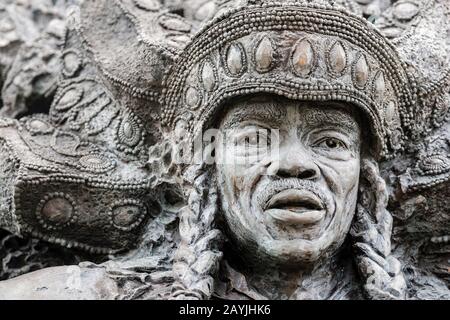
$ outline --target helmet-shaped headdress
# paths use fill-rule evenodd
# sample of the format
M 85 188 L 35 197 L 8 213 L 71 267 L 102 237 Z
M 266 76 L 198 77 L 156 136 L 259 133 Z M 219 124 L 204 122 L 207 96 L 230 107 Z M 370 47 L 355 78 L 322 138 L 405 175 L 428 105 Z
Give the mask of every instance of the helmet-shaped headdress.
M 174 129 L 178 121 L 188 121 L 188 126 L 193 136 L 202 131 L 225 100 L 238 96 L 259 93 L 270 93 L 297 100 L 318 101 L 338 101 L 350 103 L 362 110 L 368 120 L 377 144 L 376 155 L 382 158 L 388 157 L 401 148 L 405 135 L 409 130 L 413 117 L 414 91 L 406 67 L 393 45 L 366 20 L 350 12 L 342 6 L 329 1 L 304 1 L 282 2 L 253 1 L 224 12 L 205 25 L 187 46 L 172 67 L 165 80 L 162 117 L 163 123 Z

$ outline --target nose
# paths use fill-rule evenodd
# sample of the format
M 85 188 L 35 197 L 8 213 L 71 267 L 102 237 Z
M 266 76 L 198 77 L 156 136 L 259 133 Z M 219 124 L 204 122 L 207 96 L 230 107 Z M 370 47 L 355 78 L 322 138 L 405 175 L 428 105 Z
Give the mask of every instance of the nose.
M 296 178 L 308 180 L 316 180 L 319 176 L 319 169 L 318 167 L 311 157 L 311 156 L 305 148 L 289 146 L 283 150 L 280 150 L 278 165 L 276 169 L 276 175 L 282 178 Z

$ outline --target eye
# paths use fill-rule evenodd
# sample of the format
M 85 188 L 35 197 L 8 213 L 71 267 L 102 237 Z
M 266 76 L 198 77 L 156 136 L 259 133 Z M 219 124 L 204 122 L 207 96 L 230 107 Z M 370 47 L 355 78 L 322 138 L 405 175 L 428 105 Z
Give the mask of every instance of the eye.
M 325 138 L 317 142 L 316 146 L 318 146 L 324 148 L 336 150 L 339 149 L 347 149 L 347 145 L 343 142 L 340 140 L 336 138 L 328 137 L 330 138 Z
M 256 134 L 245 137 L 245 143 L 249 145 L 257 145 L 258 143 L 258 133 L 256 133 Z
M 243 145 L 257 147 L 255 146 L 262 147 L 266 147 L 270 142 L 269 133 L 270 135 L 269 130 L 263 129 L 260 129 L 252 131 L 254 130 L 244 132 L 236 136 L 235 141 L 236 145 Z

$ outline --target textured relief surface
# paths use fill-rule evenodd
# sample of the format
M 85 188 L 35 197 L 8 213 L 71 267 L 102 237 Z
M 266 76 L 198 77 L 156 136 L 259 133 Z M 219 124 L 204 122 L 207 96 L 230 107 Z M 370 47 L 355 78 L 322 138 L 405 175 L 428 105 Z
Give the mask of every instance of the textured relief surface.
M 382 299 L 450 299 L 450 152 L 450 26 L 450 6 L 447 0 L 320 0 L 316 1 L 216 0 L 120 0 L 10 1 L 0 4 L 0 290 L 0 299 Z

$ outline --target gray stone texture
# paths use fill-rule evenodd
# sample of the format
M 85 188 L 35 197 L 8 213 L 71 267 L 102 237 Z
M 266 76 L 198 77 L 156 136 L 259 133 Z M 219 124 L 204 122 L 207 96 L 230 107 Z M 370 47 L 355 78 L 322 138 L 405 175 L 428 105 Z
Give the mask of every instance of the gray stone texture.
M 76 0 L 46 1 L 6 0 L 0 7 L 0 299 L 450 299 L 450 221 L 449 217 L 450 141 L 450 3 L 446 0 L 306 0 L 270 2 L 265 0 Z M 208 140 L 202 140 L 208 128 L 227 133 L 223 144 L 216 144 L 214 157 L 233 161 L 208 163 Z M 271 154 L 259 141 L 278 147 L 279 154 Z M 268 133 L 279 130 L 276 140 Z

